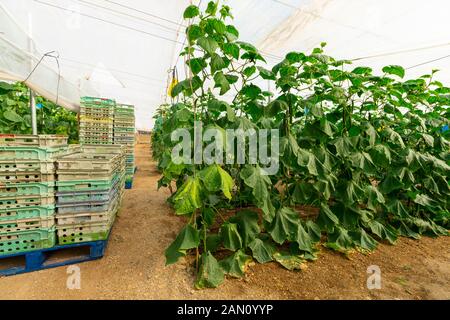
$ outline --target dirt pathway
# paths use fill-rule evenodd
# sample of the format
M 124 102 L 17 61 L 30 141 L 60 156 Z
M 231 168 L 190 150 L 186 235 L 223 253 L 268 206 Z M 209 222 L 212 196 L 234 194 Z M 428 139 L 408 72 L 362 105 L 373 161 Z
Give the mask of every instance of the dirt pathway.
M 307 270 L 300 272 L 290 272 L 281 268 L 277 264 L 253 265 L 244 279 L 227 279 L 220 288 L 200 291 L 193 289 L 193 277 L 185 260 L 165 268 L 164 250 L 170 244 L 183 224 L 181 218 L 174 216 L 170 207 L 166 204 L 167 190 L 155 190 L 159 176 L 150 158 L 149 145 L 142 144 L 137 146 L 136 157 L 138 168 L 132 190 L 127 190 L 121 212 L 115 224 L 105 257 L 100 260 L 79 264 L 81 271 L 81 290 L 67 290 L 67 268 L 63 267 L 9 277 L 0 278 L 0 299 L 347 299 L 450 299 L 450 236 L 437 239 L 424 238 L 419 241 L 401 239 L 396 246 L 381 245 L 377 251 L 368 256 L 353 254 L 350 259 L 324 249 L 318 261 L 308 264 Z M 381 268 L 382 290 L 370 290 L 366 289 L 367 269 L 371 265 L 377 265 Z

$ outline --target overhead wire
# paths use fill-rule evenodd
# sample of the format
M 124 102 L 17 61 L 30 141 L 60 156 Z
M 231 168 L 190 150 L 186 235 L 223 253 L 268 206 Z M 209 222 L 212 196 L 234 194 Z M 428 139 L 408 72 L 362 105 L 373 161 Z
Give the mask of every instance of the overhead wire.
M 114 72 L 121 73 L 141 78 L 143 79 L 161 82 L 163 82 L 159 79 L 150 77 L 130 72 L 118 69 L 113 68 L 109 68 L 103 67 L 93 64 L 72 59 L 66 58 L 59 58 L 62 60 L 82 65 L 90 66 L 91 67 Z
M 122 80 L 128 81 L 145 85 L 147 86 L 151 84 L 154 87 L 158 87 L 162 85 L 160 84 L 152 84 L 143 80 L 135 79 L 137 78 L 125 77 L 121 76 L 118 80 L 121 84 L 123 86 Z M 62 65 L 66 68 L 78 69 L 80 68 L 75 66 L 75 65 L 64 64 Z
M 411 69 L 424 65 L 434 62 L 442 60 L 448 58 L 450 58 L 450 54 L 447 54 L 447 55 L 437 58 L 420 63 L 406 68 L 404 69 L 407 70 Z
M 46 57 L 50 57 L 55 59 L 57 64 L 58 70 L 58 77 L 57 82 L 56 97 L 55 104 L 58 105 L 59 99 L 59 95 L 60 83 L 61 73 L 59 59 L 59 53 L 56 51 L 49 51 L 41 56 L 41 57 L 34 67 L 24 80 L 23 79 L 22 83 L 26 83 Z
M 162 88 L 165 86 L 163 85 L 159 84 L 154 84 L 144 81 L 133 78 L 127 77 L 120 77 L 120 79 L 117 79 L 120 84 L 125 88 L 126 88 L 130 89 L 124 85 L 123 82 L 131 82 L 144 85 L 144 86 L 148 86 L 151 85 L 152 88 Z M 77 67 L 73 65 L 64 64 L 66 65 L 62 65 L 66 68 L 77 69 Z M 96 82 L 98 81 L 94 81 L 92 82 Z
M 175 21 L 165 18 L 159 16 L 148 12 L 146 11 L 141 10 L 125 5 L 124 4 L 109 0 L 103 0 L 103 1 L 114 4 L 121 7 L 149 16 L 171 23 L 178 26 L 186 27 L 186 25 L 184 25 Z
M 113 9 L 108 7 L 102 6 L 98 4 L 83 0 L 72 0 L 82 3 L 83 5 L 87 5 L 96 7 L 105 10 L 121 15 L 125 16 L 139 20 L 158 26 L 170 31 L 177 32 L 177 30 L 171 27 L 169 27 L 160 23 L 156 22 L 134 15 L 129 14 L 124 12 Z
M 145 11 L 130 7 L 126 5 L 110 0 L 103 0 L 103 1 L 111 3 L 133 11 L 148 15 L 148 16 L 152 16 L 152 17 L 161 19 L 167 22 L 173 23 L 175 25 L 183 27 L 187 27 L 187 26 L 181 23 L 168 19 L 163 18 Z M 284 59 L 281 57 L 267 52 L 259 51 L 270 58 L 275 59 Z M 179 32 L 179 29 L 175 31 Z
M 120 27 L 144 34 L 174 43 L 181 44 L 183 49 L 186 42 L 186 37 L 183 42 L 165 37 L 160 35 L 105 19 L 79 12 L 43 1 L 39 0 L 32 0 L 35 2 L 61 10 L 78 14 L 85 17 Z M 388 56 L 425 50 L 442 47 L 450 45 L 450 42 L 417 48 L 401 50 L 365 56 L 350 59 L 350 61 L 358 61 L 368 59 Z M 113 12 L 151 23 L 165 28 L 178 34 L 180 31 L 137 16 L 129 15 L 129 14 L 82 0 L 75 0 L 77 1 L 104 9 Z M 180 27 L 186 27 L 184 24 L 173 21 L 145 11 L 136 9 L 115 1 L 107 0 L 102 0 L 104 1 L 137 12 L 171 23 Z M 450 54 L 436 59 L 429 60 L 419 64 L 406 68 L 409 69 L 444 59 L 450 57 Z M 311 12 L 303 10 L 293 5 L 277 0 L 271 0 L 274 2 L 299 10 L 312 14 Z M 278 60 L 282 60 L 283 58 L 274 54 L 262 51 L 259 51 L 271 59 Z M 130 73 L 122 70 L 110 69 L 112 71 L 123 73 L 127 73 L 131 75 L 153 80 L 160 81 L 156 79 Z M 63 58 L 58 59 L 69 61 L 71 59 Z M 72 60 L 72 62 L 87 64 L 73 60 Z M 323 19 L 326 19 L 320 15 L 314 14 Z M 178 57 L 175 65 L 178 63 Z
M 400 50 L 384 53 L 375 54 L 356 58 L 350 59 L 352 61 L 356 61 L 375 58 L 388 56 L 400 54 L 405 53 L 415 52 L 425 50 L 443 47 L 448 46 L 450 46 L 450 42 L 446 42 L 448 43 L 444 43 L 427 46 L 409 49 L 406 49 Z
M 32 0 L 35 2 L 55 8 L 61 10 L 69 12 L 78 14 L 81 16 L 87 17 L 93 19 L 106 23 L 138 32 L 158 38 L 169 41 L 175 43 L 182 44 L 181 42 L 165 37 L 154 34 L 140 29 L 121 24 L 105 19 L 90 15 L 78 12 L 77 11 L 65 8 L 46 2 L 38 0 Z M 102 69 L 118 72 L 125 73 L 143 78 L 160 82 L 160 80 L 158 79 L 151 78 L 140 75 L 132 74 L 132 73 L 121 70 L 109 68 L 104 68 Z M 81 64 L 94 66 L 93 65 L 66 58 L 63 58 L 63 60 L 70 61 Z M 141 84 L 145 82 L 140 81 Z M 96 66 L 94 67 L 101 68 Z
M 348 25 L 338 21 L 320 15 L 314 12 L 307 10 L 304 9 L 279 0 L 270 0 L 272 1 L 290 8 L 301 11 L 305 13 L 313 16 L 319 19 L 327 21 L 342 27 L 359 31 L 361 31 L 375 35 L 379 37 L 383 37 L 383 35 L 380 35 L 373 32 L 374 31 L 366 30 L 362 29 L 352 25 Z
M 146 14 L 155 17 L 163 19 L 165 21 L 171 22 L 176 25 L 180 27 L 186 27 L 184 24 L 173 21 L 172 20 L 164 19 L 158 16 L 145 11 L 139 10 L 136 9 L 113 1 L 104 0 L 104 1 L 121 6 L 122 7 L 138 12 Z M 266 58 L 278 60 L 282 60 L 283 58 L 279 56 L 267 52 L 261 51 L 260 52 L 266 56 Z M 73 1 L 77 1 L 89 4 L 94 5 L 103 9 L 107 10 L 111 10 L 110 8 L 103 7 L 96 4 L 90 3 L 88 1 L 82 0 L 75 0 Z M 139 19 L 143 19 L 141 18 L 136 16 L 128 15 L 120 11 L 113 10 L 113 11 L 117 13 L 122 14 Z M 170 28 L 169 30 L 176 32 L 177 38 L 178 36 L 180 31 L 178 27 L 177 31 L 176 29 L 172 29 Z M 181 52 L 186 42 L 186 37 L 182 43 L 182 47 Z M 179 56 L 178 54 L 177 59 L 175 65 L 177 65 L 179 60 Z M 171 73 L 171 69 L 167 72 Z M 201 1 L 200 0 L 199 6 L 201 5 Z M 144 19 L 144 21 L 148 21 L 146 20 Z
M 350 59 L 350 61 L 356 61 L 368 59 L 388 56 L 419 51 L 436 48 L 448 46 L 450 45 L 450 42 L 445 43 L 410 49 L 401 50 L 390 52 L 378 54 L 371 55 Z M 317 17 L 322 19 L 329 20 L 342 26 L 346 27 L 350 27 L 361 31 L 365 31 L 356 27 L 340 23 L 329 19 L 309 11 L 302 9 L 290 4 L 280 0 L 270 0 L 272 1 L 291 8 L 293 9 L 300 10 L 308 14 L 312 14 Z M 428 62 L 422 63 L 424 64 L 429 63 L 447 58 L 447 55 L 436 60 L 431 60 Z M 375 33 L 368 31 L 366 31 L 370 33 Z M 418 64 L 421 65 L 423 64 Z
M 35 2 L 52 7 L 58 9 L 78 14 L 82 16 L 97 20 L 124 28 L 134 31 L 142 33 L 159 38 L 165 40 L 180 44 L 184 47 L 185 43 L 165 37 L 136 28 L 105 19 L 83 13 L 78 12 L 74 10 L 58 6 L 44 1 L 38 0 L 32 0 Z M 74 0 L 88 5 L 95 6 L 104 10 L 110 11 L 112 12 L 144 21 L 157 25 L 166 29 L 175 32 L 177 35 L 180 31 L 142 18 L 137 16 L 132 15 L 93 3 L 83 0 Z M 260 52 L 270 59 L 278 60 L 282 60 L 283 58 L 274 54 L 266 52 L 260 50 Z M 132 8 L 113 1 L 103 0 L 127 8 L 153 16 L 158 17 L 147 12 L 135 9 Z M 179 23 L 173 22 L 181 27 L 185 27 L 185 25 Z M 172 22 L 174 21 L 168 20 Z
M 142 30 L 125 25 L 116 23 L 108 20 L 78 12 L 49 3 L 39 0 L 32 0 L 38 3 L 53 7 L 58 9 L 75 13 L 94 19 L 121 27 L 133 30 L 134 31 L 139 32 L 179 44 L 184 45 L 186 41 L 182 42 L 168 38 L 164 37 Z M 450 42 L 434 45 L 410 49 L 401 50 L 390 52 L 378 54 L 371 55 L 349 59 L 352 61 L 357 61 L 367 59 L 399 54 L 424 50 L 441 47 L 448 46 L 450 45 Z M 118 5 L 128 9 L 144 13 L 155 17 L 159 16 L 154 15 L 144 11 L 135 9 L 119 3 L 112 1 L 108 0 L 104 0 L 104 1 Z M 270 58 L 283 59 L 282 57 L 263 51 L 259 51 L 264 54 Z M 282 4 L 295 9 L 302 10 L 293 5 L 288 4 L 282 1 L 276 0 L 270 0 Z M 169 21 L 179 26 L 186 26 L 177 22 L 159 17 L 164 20 Z M 75 0 L 82 2 L 88 2 L 83 0 Z M 179 32 L 179 30 L 171 29 L 176 32 Z M 95 4 L 89 3 L 93 5 Z
M 75 11 L 75 10 L 62 7 L 46 2 L 39 0 L 32 0 L 35 2 L 65 11 L 78 14 L 78 15 L 86 17 L 92 19 L 96 20 L 130 30 L 148 35 L 157 38 L 175 43 L 181 43 L 181 42 L 162 36 L 143 30 L 118 23 L 105 19 L 79 12 Z

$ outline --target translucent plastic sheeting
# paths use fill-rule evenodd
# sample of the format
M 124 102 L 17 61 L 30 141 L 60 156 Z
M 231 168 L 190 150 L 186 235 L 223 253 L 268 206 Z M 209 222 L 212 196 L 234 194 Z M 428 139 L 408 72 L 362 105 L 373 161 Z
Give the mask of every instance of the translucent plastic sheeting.
M 269 33 L 258 40 L 260 49 L 280 56 L 290 51 L 297 50 L 309 52 L 321 42 L 327 42 L 325 52 L 339 59 L 356 59 L 353 64 L 370 66 L 376 71 L 381 72 L 382 67 L 389 64 L 398 64 L 407 68 L 407 77 L 417 77 L 429 72 L 434 68 L 442 70 L 436 77 L 444 82 L 450 83 L 450 21 L 447 16 L 450 11 L 450 1 L 444 0 L 317 0 L 299 7 L 289 5 L 287 1 L 282 1 L 284 6 L 288 6 L 293 9 L 289 18 L 285 20 Z
M 73 111 L 78 111 L 79 107 L 80 91 L 78 87 L 67 81 L 55 71 L 54 67 L 49 66 L 51 63 L 56 64 L 56 60 L 50 57 L 45 57 L 39 65 L 38 64 L 42 57 L 42 54 L 35 50 L 34 43 L 27 34 L 14 20 L 6 11 L 3 7 L 0 6 L 0 24 L 1 28 L 0 39 L 0 79 L 15 81 L 22 81 L 26 80 L 26 84 L 37 93 Z M 93 90 L 85 92 L 91 94 L 98 94 Z
M 0 0 L 1 4 L 11 13 L 21 29 L 26 30 L 31 23 L 36 50 L 32 51 L 35 59 L 40 57 L 39 53 L 59 51 L 61 72 L 67 84 L 67 92 L 73 83 L 79 94 L 96 91 L 99 96 L 114 98 L 119 102 L 134 104 L 136 108 L 136 127 L 144 129 L 151 128 L 153 123 L 151 117 L 158 105 L 166 101 L 168 71 L 176 65 L 180 79 L 184 77 L 183 58 L 177 58 L 185 42 L 184 31 L 186 24 L 182 19 L 182 14 L 189 0 Z M 450 84 L 450 23 L 447 16 L 450 11 L 450 1 L 446 0 L 225 0 L 221 1 L 231 6 L 235 24 L 240 31 L 242 40 L 255 44 L 262 52 L 270 66 L 278 62 L 290 51 L 310 51 L 322 42 L 327 42 L 326 53 L 340 59 L 361 58 L 354 61 L 355 65 L 368 65 L 378 73 L 384 65 L 398 64 L 408 68 L 406 77 L 415 77 L 429 72 L 434 68 L 442 70 L 435 76 L 439 80 Z M 23 52 L 29 50 L 27 40 L 2 16 L 0 20 L 0 33 L 0 39 L 5 38 L 11 43 L 1 44 L 0 70 L 5 71 L 8 75 L 23 76 L 30 64 Z M 46 67 L 53 71 L 52 75 L 36 73 L 31 80 L 49 94 L 55 94 L 55 61 L 46 58 Z M 10 56 L 4 58 L 4 47 L 12 46 L 17 49 L 11 56 L 19 54 L 23 59 L 12 64 Z M 72 107 L 77 105 L 78 97 L 60 90 L 60 94 Z M 209 0 L 202 0 L 200 5 L 205 6 Z M 230 99 L 231 92 L 223 99 Z

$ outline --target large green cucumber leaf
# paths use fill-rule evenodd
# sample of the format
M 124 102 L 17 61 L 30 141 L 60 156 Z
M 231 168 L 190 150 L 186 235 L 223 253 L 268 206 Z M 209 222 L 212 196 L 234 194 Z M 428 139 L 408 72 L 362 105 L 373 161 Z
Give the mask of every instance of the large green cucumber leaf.
M 248 255 L 247 256 L 243 250 L 239 250 L 234 253 L 225 259 L 219 262 L 220 265 L 226 274 L 238 278 L 243 276 L 248 264 L 252 261 L 252 257 Z
M 376 249 L 377 245 L 377 241 L 370 236 L 364 229 L 360 228 L 359 230 L 349 232 L 349 234 L 355 244 L 363 250 L 363 252 L 370 252 Z
M 246 247 L 256 238 L 261 231 L 260 226 L 259 228 L 258 222 L 259 218 L 257 213 L 253 211 L 249 210 L 240 210 L 235 216 L 229 219 L 230 222 L 237 224 L 239 233 L 242 239 L 243 246 Z
M 311 236 L 307 231 L 307 228 L 305 224 L 304 226 L 304 223 L 300 221 L 298 224 L 298 227 L 297 236 L 295 240 L 297 243 L 299 247 L 299 249 L 308 252 L 312 253 L 314 251 L 313 246 L 313 240 Z
M 285 268 L 292 271 L 293 270 L 301 270 L 305 268 L 305 260 L 302 256 L 298 255 L 293 255 L 288 253 L 282 252 L 277 252 L 273 254 L 273 258 L 281 265 Z
M 318 218 L 317 219 L 317 224 L 321 229 L 326 231 L 329 232 L 333 232 L 335 226 L 339 224 L 339 220 L 337 216 L 332 212 L 328 205 L 322 203 Z
M 234 184 L 232 177 L 228 173 L 217 164 L 213 164 L 198 172 L 198 176 L 202 181 L 205 187 L 208 191 L 215 192 L 222 191 L 226 198 L 231 199 L 232 197 L 231 192 L 233 188 Z
M 225 248 L 234 251 L 238 249 L 242 248 L 243 242 L 241 237 L 238 231 L 238 225 L 235 223 L 231 223 L 227 221 L 222 224 L 222 225 L 220 229 L 220 235 L 223 240 L 223 244 Z
M 196 289 L 211 288 L 215 288 L 223 282 L 224 278 L 224 272 L 214 256 L 210 252 L 202 253 L 201 259 L 201 263 L 195 284 Z
M 263 240 L 259 238 L 255 238 L 249 245 L 249 247 L 252 251 L 253 257 L 260 263 L 265 263 L 273 260 L 273 254 L 275 253 L 276 249 L 274 245 L 268 240 Z
M 368 226 L 372 232 L 382 239 L 386 239 L 387 240 L 392 244 L 396 241 L 398 236 L 396 230 L 391 227 L 387 225 L 384 225 L 380 222 L 376 220 L 371 220 L 368 222 Z
M 278 210 L 273 221 L 268 230 L 274 241 L 279 244 L 283 244 L 287 240 L 296 240 L 298 231 L 298 226 L 300 221 L 299 214 L 290 208 L 284 207 Z
M 166 265 L 172 264 L 178 261 L 178 259 L 186 254 L 186 250 L 190 249 L 197 248 L 200 242 L 199 231 L 192 226 L 188 224 L 182 229 L 170 246 L 166 249 L 165 253 L 166 259 Z
M 189 177 L 181 187 L 177 191 L 173 198 L 174 202 L 174 206 L 176 214 L 180 215 L 189 214 L 193 212 L 197 209 L 202 207 L 202 202 L 200 194 L 201 194 L 202 190 L 200 179 L 197 177 Z
M 264 219 L 270 222 L 273 218 L 275 210 L 271 202 L 271 198 L 270 196 L 269 189 L 272 184 L 271 180 L 267 175 L 263 175 L 259 166 L 246 165 L 240 172 L 240 176 L 244 181 L 245 184 L 252 189 L 252 194 L 256 201 L 257 206 L 263 210 L 264 214 Z

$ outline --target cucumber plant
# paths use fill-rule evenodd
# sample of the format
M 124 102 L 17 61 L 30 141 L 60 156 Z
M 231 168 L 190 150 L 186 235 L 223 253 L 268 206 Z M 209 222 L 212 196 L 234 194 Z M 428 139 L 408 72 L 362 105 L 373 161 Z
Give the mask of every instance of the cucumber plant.
M 232 17 L 230 8 L 211 1 L 204 12 L 194 5 L 188 6 L 183 15 L 189 22 L 186 32 L 187 44 L 181 55 L 185 60 L 189 76 L 174 87 L 171 92 L 174 102 L 159 109 L 152 139 L 153 155 L 162 174 L 157 187 L 169 187 L 173 193 L 168 200 L 173 206 L 177 215 L 186 217 L 186 225 L 165 252 L 167 264 L 175 263 L 189 252 L 195 252 L 197 267 L 196 288 L 217 287 L 226 276 L 241 277 L 252 260 L 262 263 L 274 261 L 291 270 L 301 269 L 306 260 L 316 260 L 320 245 L 348 254 L 354 250 L 371 252 L 381 240 L 394 244 L 399 236 L 411 237 L 448 235 L 449 221 L 449 122 L 450 88 L 433 79 L 436 70 L 417 79 L 403 80 L 406 69 L 395 65 L 385 66 L 378 75 L 369 67 L 352 67 L 350 61 L 334 59 L 324 53 L 324 43 L 310 53 L 292 52 L 271 69 L 267 69 L 265 59 L 255 46 L 239 40 L 239 31 L 228 22 Z M 171 152 L 177 142 L 171 140 L 173 130 L 184 128 L 193 134 L 195 121 L 202 121 L 204 129 L 215 128 L 224 132 L 228 129 L 274 129 L 279 131 L 279 171 L 272 175 L 261 174 L 260 163 L 252 164 L 247 153 L 245 164 L 179 164 L 172 159 Z M 313 207 L 317 217 L 303 219 L 298 209 Z M 260 84 L 270 82 L 272 90 L 267 90 Z

